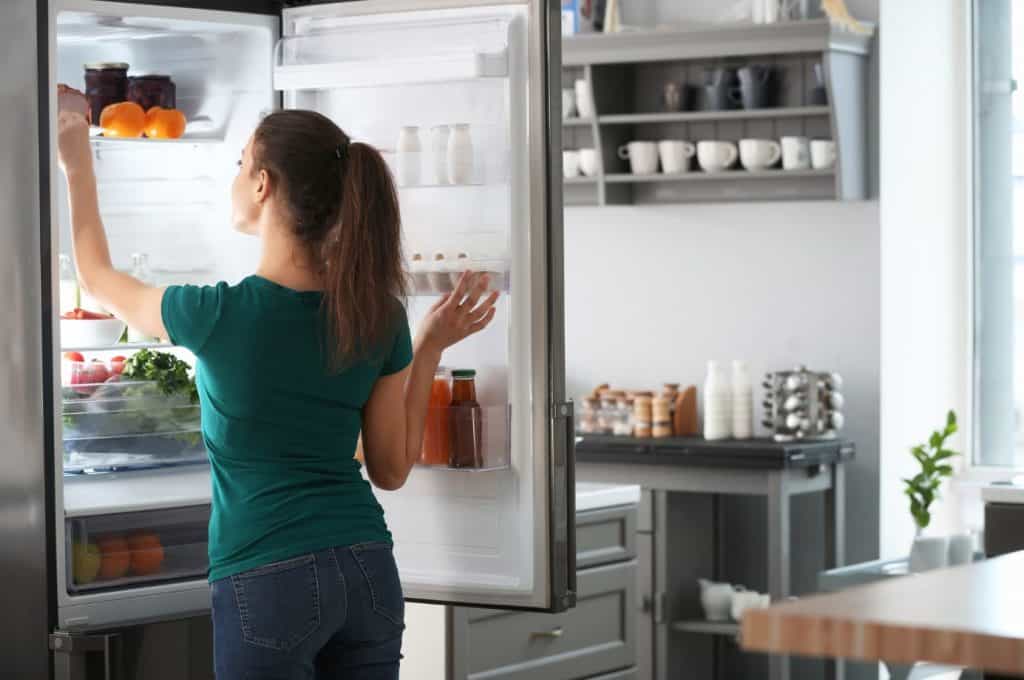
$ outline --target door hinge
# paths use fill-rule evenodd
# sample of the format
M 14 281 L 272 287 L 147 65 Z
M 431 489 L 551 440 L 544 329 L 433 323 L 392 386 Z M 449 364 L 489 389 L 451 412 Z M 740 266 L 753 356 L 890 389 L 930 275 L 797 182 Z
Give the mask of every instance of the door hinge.
M 573 419 L 574 415 L 574 407 L 572 401 L 567 401 L 563 402 L 556 402 L 552 404 L 552 418 L 557 420 L 560 419 Z

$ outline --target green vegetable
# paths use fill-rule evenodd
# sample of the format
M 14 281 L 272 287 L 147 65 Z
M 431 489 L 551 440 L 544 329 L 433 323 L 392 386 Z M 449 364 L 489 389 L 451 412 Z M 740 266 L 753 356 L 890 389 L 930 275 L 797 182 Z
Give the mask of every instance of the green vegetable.
M 956 417 L 954 411 L 949 411 L 944 429 L 932 433 L 927 443 L 913 447 L 910 452 L 921 467 L 921 471 L 912 478 L 902 480 L 905 486 L 904 492 L 910 502 L 910 510 L 919 532 L 927 527 L 931 520 L 931 506 L 938 498 L 940 485 L 944 479 L 952 476 L 954 470 L 948 461 L 960 453 L 946 448 L 946 440 L 958 431 Z
M 190 368 L 188 364 L 171 354 L 143 349 L 126 359 L 122 377 L 137 380 L 154 381 L 165 395 L 187 394 L 191 403 L 198 403 L 198 392 L 194 378 L 190 374 Z

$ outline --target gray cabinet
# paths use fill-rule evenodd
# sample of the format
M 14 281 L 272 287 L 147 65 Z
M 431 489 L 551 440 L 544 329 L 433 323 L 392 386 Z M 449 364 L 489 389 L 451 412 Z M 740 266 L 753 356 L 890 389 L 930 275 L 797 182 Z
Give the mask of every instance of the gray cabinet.
M 638 588 L 637 555 L 637 513 L 634 505 L 582 512 L 577 515 L 577 552 L 578 574 L 577 606 L 567 612 L 552 614 L 489 609 L 451 608 L 448 613 L 449 677 L 458 680 L 634 680 L 644 676 L 637 675 L 637 613 L 642 601 Z

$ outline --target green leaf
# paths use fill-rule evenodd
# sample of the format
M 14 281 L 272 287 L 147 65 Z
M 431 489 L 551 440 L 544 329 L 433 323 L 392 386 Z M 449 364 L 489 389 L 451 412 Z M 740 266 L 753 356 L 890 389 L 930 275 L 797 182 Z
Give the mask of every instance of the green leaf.
M 959 455 L 958 452 L 952 450 L 946 449 L 940 449 L 932 458 L 933 461 L 937 462 Z
M 946 476 L 951 476 L 954 471 L 951 465 L 940 465 L 935 468 L 936 473 Z
M 947 415 L 947 427 L 952 426 L 956 427 L 957 421 L 955 411 L 950 410 Z
M 942 441 L 942 435 L 938 432 L 933 432 L 930 437 L 929 442 L 929 446 L 933 449 L 937 449 L 941 447 Z

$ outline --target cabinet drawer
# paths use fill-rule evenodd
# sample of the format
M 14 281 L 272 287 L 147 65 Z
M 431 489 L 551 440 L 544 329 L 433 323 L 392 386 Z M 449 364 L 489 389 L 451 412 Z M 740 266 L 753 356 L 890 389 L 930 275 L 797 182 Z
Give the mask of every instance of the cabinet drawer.
M 636 514 L 634 505 L 615 508 L 597 510 L 579 513 L 576 519 L 577 568 L 582 569 L 605 564 L 633 559 L 636 555 Z
M 631 561 L 582 571 L 578 575 L 578 599 L 576 608 L 560 614 L 522 613 L 494 610 L 455 610 L 451 630 L 456 665 L 464 667 L 456 671 L 455 677 L 477 680 L 573 680 L 597 676 L 633 666 L 635 654 L 636 563 Z

